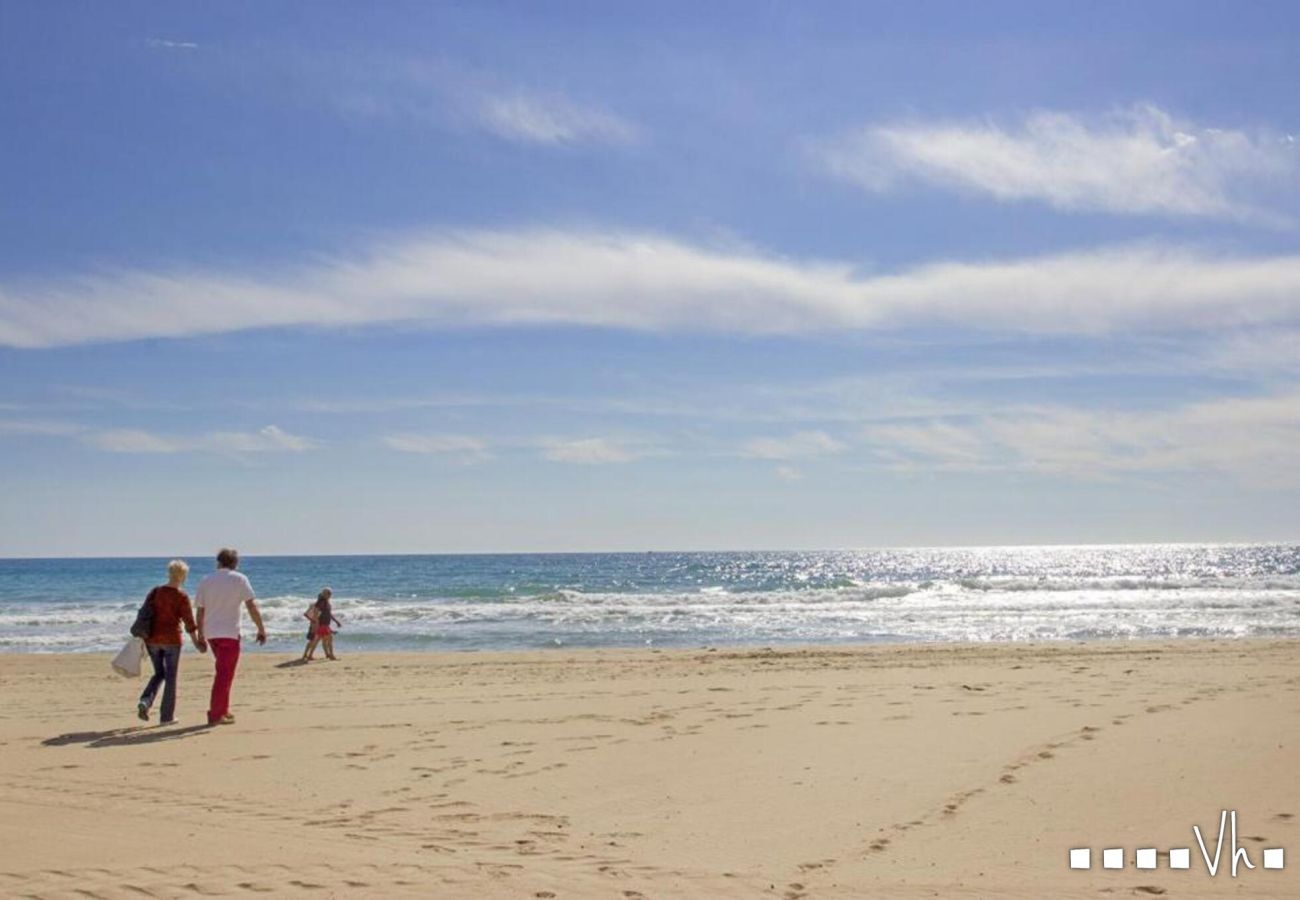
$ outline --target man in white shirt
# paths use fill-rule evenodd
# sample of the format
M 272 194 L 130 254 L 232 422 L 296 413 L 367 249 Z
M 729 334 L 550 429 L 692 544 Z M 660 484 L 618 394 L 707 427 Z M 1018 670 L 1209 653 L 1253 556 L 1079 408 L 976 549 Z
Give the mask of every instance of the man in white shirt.
M 208 725 L 230 724 L 235 721 L 229 710 L 230 693 L 240 652 L 240 631 L 241 607 L 246 607 L 257 630 L 256 638 L 259 645 L 266 642 L 266 632 L 249 580 L 241 573 L 237 572 L 238 552 L 232 549 L 221 549 L 217 556 L 218 569 L 199 584 L 195 597 L 198 613 L 198 639 L 207 641 L 213 652 L 215 667 L 208 718 Z

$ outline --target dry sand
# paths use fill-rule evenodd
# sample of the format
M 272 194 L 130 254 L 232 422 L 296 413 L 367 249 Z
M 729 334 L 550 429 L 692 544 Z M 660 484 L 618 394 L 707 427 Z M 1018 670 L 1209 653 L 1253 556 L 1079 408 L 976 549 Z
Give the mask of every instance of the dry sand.
M 249 647 L 235 685 L 233 726 L 202 728 L 211 657 L 183 656 L 179 727 L 145 726 L 134 719 L 135 683 L 112 675 L 105 656 L 4 656 L 0 666 L 0 895 L 21 897 L 362 896 L 489 897 L 961 897 L 1300 897 L 1300 718 L 1300 641 L 829 648 L 771 651 L 556 651 L 527 654 L 349 654 L 341 662 L 282 667 L 285 657 Z M 1259 867 L 1262 847 L 1286 847 L 1287 868 L 1207 875 L 1190 826 L 1216 835 L 1221 808 L 1239 812 L 1239 838 Z M 1192 846 L 1192 871 L 1135 871 L 1133 849 Z M 1094 870 L 1069 871 L 1067 850 L 1094 847 Z M 1100 870 L 1100 849 L 1126 847 L 1125 870 Z

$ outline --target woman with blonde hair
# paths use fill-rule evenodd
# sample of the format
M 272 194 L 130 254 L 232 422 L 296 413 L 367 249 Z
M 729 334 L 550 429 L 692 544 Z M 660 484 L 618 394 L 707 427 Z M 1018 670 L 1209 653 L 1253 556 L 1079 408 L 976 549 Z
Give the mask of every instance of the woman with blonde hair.
M 182 644 L 180 629 L 182 622 L 199 652 L 206 652 L 206 642 L 198 635 L 189 597 L 181 588 L 187 578 L 189 567 L 183 560 L 172 560 L 168 565 L 168 583 L 151 589 L 145 601 L 151 612 L 151 623 L 145 641 L 154 672 L 139 699 L 137 708 L 138 718 L 147 721 L 159 687 L 163 686 L 161 713 L 162 724 L 167 725 L 175 722 L 177 676 Z

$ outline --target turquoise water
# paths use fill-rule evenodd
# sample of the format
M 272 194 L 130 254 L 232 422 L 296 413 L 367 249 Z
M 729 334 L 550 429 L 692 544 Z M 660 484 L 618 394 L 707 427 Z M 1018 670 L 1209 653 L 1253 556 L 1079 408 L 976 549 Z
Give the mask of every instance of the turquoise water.
M 322 586 L 333 586 L 342 646 L 354 649 L 431 649 L 444 650 L 899 641 L 983 641 L 1202 636 L 1275 636 L 1300 634 L 1300 546 L 1296 545 L 1149 545 L 1141 546 L 1013 547 L 800 552 L 244 557 L 240 568 L 251 579 L 265 614 L 273 648 L 297 647 L 306 625 L 300 614 Z M 165 558 L 97 560 L 0 560 L 0 651 L 80 651 L 116 649 L 125 637 L 135 608 L 151 586 L 164 580 Z M 211 560 L 192 558 L 191 589 L 212 567 Z

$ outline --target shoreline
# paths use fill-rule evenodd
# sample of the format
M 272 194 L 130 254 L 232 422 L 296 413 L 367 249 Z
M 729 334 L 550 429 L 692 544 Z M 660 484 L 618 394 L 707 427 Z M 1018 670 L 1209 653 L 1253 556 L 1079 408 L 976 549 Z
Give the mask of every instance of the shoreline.
M 343 633 L 342 642 L 336 637 L 336 652 L 350 656 L 445 657 L 484 656 L 544 656 L 552 654 L 686 654 L 698 652 L 739 653 L 771 652 L 779 655 L 799 651 L 840 651 L 848 653 L 893 649 L 950 648 L 957 650 L 990 649 L 1074 647 L 1114 647 L 1173 646 L 1205 644 L 1259 644 L 1300 642 L 1300 635 L 1269 635 L 1150 637 L 1120 638 L 1111 637 L 1026 640 L 901 640 L 822 642 L 780 642 L 649 645 L 565 645 L 524 648 L 405 649 L 347 645 L 347 635 Z M 65 650 L 36 650 L 0 649 L 0 658 L 70 658 L 111 657 L 120 650 L 120 646 L 109 649 Z M 257 647 L 251 633 L 243 635 L 243 652 L 298 657 L 306 641 L 300 640 L 292 647 Z M 184 657 L 200 656 L 186 637 L 182 644 Z
M 1300 638 L 1184 638 L 1165 640 L 549 649 L 537 651 L 370 651 L 304 666 L 247 642 L 234 692 L 235 726 L 201 727 L 212 663 L 187 650 L 181 668 L 178 728 L 136 722 L 133 697 L 144 684 L 111 674 L 105 653 L 0 654 L 0 844 L 0 891 L 47 897 L 273 893 L 277 896 L 698 897 L 1096 897 L 1099 891 L 1205 897 L 1236 889 L 1251 897 L 1295 896 L 1297 867 L 1210 878 L 1193 849 L 1193 871 L 1069 870 L 1068 849 L 1192 846 L 1191 824 L 1214 834 L 1220 809 L 1235 809 L 1256 866 L 1265 846 L 1300 854 L 1300 788 L 1293 777 L 1300 737 Z

